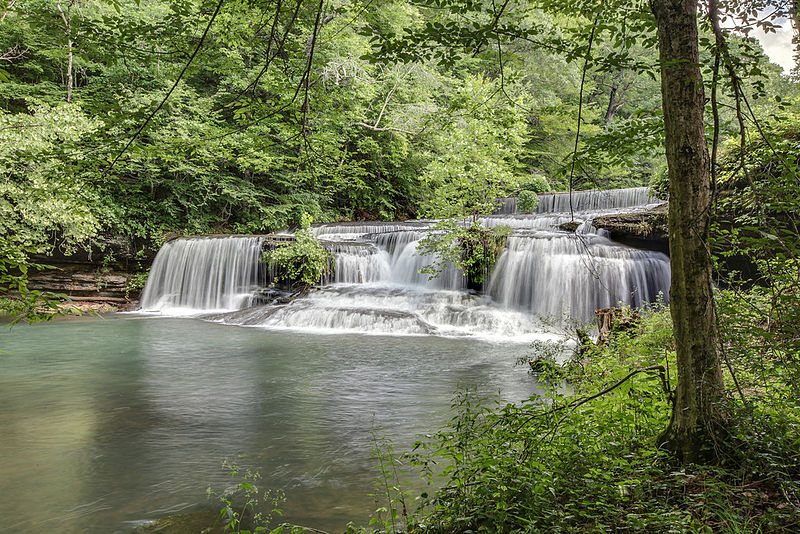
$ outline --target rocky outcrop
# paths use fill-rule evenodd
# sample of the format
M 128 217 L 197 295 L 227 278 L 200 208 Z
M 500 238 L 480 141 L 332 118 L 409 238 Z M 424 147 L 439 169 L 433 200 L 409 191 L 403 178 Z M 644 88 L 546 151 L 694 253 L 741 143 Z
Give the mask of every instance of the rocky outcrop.
M 155 254 L 152 244 L 117 236 L 100 236 L 84 248 L 66 251 L 56 247 L 50 255 L 35 255 L 30 258 L 33 263 L 48 266 L 41 270 L 30 270 L 28 274 L 28 289 L 67 295 L 73 301 L 71 305 L 84 309 L 104 311 L 111 309 L 130 309 L 137 305 L 138 292 L 142 289 L 130 281 L 136 273 L 145 270 L 150 264 Z
M 640 212 L 599 216 L 592 221 L 595 228 L 608 230 L 610 239 L 636 247 L 660 251 L 669 254 L 667 222 L 667 204 L 664 203 L 652 209 Z

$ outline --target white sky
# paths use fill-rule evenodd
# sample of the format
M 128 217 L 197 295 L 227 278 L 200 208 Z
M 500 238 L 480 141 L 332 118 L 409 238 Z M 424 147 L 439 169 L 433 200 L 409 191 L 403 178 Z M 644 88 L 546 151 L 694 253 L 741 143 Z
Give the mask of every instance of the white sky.
M 755 29 L 750 35 L 758 39 L 771 61 L 782 67 L 787 75 L 794 65 L 792 39 L 793 30 L 789 20 L 784 20 L 781 28 L 777 28 L 777 33 L 770 33 L 766 35 L 760 28 Z

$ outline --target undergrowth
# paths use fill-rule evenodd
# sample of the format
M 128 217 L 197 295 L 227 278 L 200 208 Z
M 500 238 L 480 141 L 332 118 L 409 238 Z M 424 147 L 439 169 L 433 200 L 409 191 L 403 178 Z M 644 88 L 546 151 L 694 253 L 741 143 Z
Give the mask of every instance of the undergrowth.
M 401 522 L 408 532 L 793 532 L 800 528 L 800 410 L 791 386 L 774 367 L 782 362 L 773 360 L 768 379 L 773 387 L 741 399 L 730 371 L 748 366 L 740 359 L 727 370 L 730 393 L 727 422 L 730 433 L 723 462 L 713 466 L 679 465 L 655 446 L 657 436 L 668 424 L 675 381 L 671 323 L 667 309 L 646 311 L 632 330 L 614 332 L 608 344 L 585 349 L 548 381 L 546 375 L 538 378 L 551 386 L 548 395 L 517 404 L 493 404 L 469 391 L 459 392 L 453 402 L 454 416 L 446 427 L 416 444 L 412 452 L 396 459 L 408 469 L 418 471 L 440 490 L 414 498 L 409 495 L 395 495 L 395 503 L 415 502 L 416 508 Z M 741 388 L 755 379 L 750 376 L 737 378 Z M 570 385 L 564 393 L 563 379 Z

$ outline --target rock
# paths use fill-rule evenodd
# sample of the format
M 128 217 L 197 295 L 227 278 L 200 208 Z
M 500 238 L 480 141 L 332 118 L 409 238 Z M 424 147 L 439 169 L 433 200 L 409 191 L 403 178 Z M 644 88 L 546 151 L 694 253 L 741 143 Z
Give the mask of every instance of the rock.
M 158 250 L 158 246 L 148 240 L 134 239 L 123 236 L 105 235 L 98 235 L 89 242 L 71 250 L 65 250 L 57 245 L 48 255 L 32 255 L 31 260 L 35 263 L 58 266 L 71 265 L 90 265 L 96 268 L 100 266 L 110 270 L 129 272 L 139 270 L 142 265 L 149 266 Z
M 222 534 L 225 532 L 223 522 L 219 520 L 219 512 L 209 510 L 195 512 L 176 514 L 145 523 L 137 527 L 134 532 L 138 534 Z
M 571 232 L 575 232 L 578 227 L 580 226 L 580 222 L 576 221 L 570 221 L 560 224 L 559 227 L 560 229 L 566 231 Z
M 645 248 L 669 253 L 667 219 L 667 204 L 665 203 L 650 210 L 634 213 L 606 215 L 597 217 L 592 221 L 595 228 L 608 230 L 610 239 L 639 248 Z
M 64 294 L 72 299 L 73 303 L 65 302 L 65 308 L 76 307 L 83 310 L 106 311 L 112 308 L 125 310 L 133 308 L 137 304 L 138 290 L 129 290 L 129 283 L 134 273 L 145 270 L 151 263 L 157 250 L 153 243 L 120 236 L 100 235 L 85 245 L 67 250 L 57 246 L 48 255 L 31 255 L 31 263 L 49 266 L 42 270 L 28 270 L 28 288 L 37 291 Z

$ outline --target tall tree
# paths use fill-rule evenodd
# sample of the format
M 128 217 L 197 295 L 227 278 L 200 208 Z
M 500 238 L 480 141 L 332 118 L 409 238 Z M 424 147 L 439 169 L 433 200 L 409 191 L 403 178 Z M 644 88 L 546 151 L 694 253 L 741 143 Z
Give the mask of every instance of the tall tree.
M 66 39 L 67 55 L 67 60 L 65 76 L 66 94 L 66 102 L 72 102 L 73 78 L 73 36 L 72 13 L 73 2 L 71 1 L 66 4 L 66 8 L 62 6 L 60 0 L 56 5 L 63 24 L 63 31 Z
M 572 47 L 572 59 L 582 59 L 588 65 L 592 57 L 592 42 L 606 32 L 605 38 L 624 48 L 616 57 L 608 56 L 607 64 L 617 69 L 622 65 L 635 65 L 636 59 L 631 49 L 638 39 L 645 43 L 652 41 L 653 21 L 657 33 L 664 118 L 664 138 L 670 185 L 669 227 L 672 270 L 671 306 L 678 361 L 678 387 L 670 424 L 660 438 L 660 445 L 675 452 L 684 461 L 699 461 L 713 455 L 716 437 L 724 433 L 724 416 L 719 407 L 724 387 L 717 345 L 717 333 L 711 275 L 712 266 L 707 244 L 710 220 L 711 196 L 710 161 L 704 129 L 705 98 L 699 57 L 698 8 L 696 0 L 649 0 L 654 20 L 630 1 L 573 3 L 560 0 L 542 0 L 536 4 L 541 9 L 577 20 L 595 20 L 591 25 L 571 24 L 563 31 L 572 32 L 573 38 L 544 42 L 541 32 L 514 23 L 514 14 L 500 9 L 477 6 L 466 8 L 457 0 L 449 0 L 455 12 L 489 10 L 489 13 L 472 13 L 471 26 L 433 27 L 401 42 L 388 40 L 381 43 L 381 51 L 391 52 L 399 46 L 419 44 L 479 49 L 494 37 L 500 56 L 502 36 L 520 39 L 547 46 Z M 641 22 L 638 29 L 631 29 L 630 16 Z M 590 44 L 574 46 L 574 36 Z
M 665 128 L 664 135 L 670 186 L 669 219 L 670 252 L 672 271 L 670 302 L 677 356 L 678 378 L 677 390 L 670 425 L 660 438 L 661 444 L 677 453 L 684 461 L 698 461 L 708 455 L 724 418 L 720 417 L 718 403 L 724 391 L 722 374 L 717 348 L 717 330 L 714 312 L 711 260 L 707 246 L 710 220 L 711 195 L 710 162 L 703 121 L 705 102 L 702 77 L 699 66 L 699 51 L 697 21 L 697 2 L 693 0 L 652 0 L 651 7 L 657 22 L 661 71 L 662 102 Z

